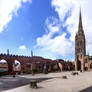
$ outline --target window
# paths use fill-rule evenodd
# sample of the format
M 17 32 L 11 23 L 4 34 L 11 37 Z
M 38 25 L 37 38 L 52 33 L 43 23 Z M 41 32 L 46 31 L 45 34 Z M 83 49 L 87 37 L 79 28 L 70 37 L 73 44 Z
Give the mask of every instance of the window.
M 80 52 L 82 52 L 82 49 L 80 49 Z
M 89 56 L 89 60 L 92 61 L 92 56 Z
M 40 61 L 37 61 L 36 64 L 40 64 Z
M 81 53 L 80 58 L 82 58 L 82 54 Z
M 91 62 L 90 67 L 92 70 L 92 64 Z
M 82 41 L 80 41 L 80 47 L 82 45 Z
M 79 46 L 79 42 L 77 42 L 77 46 Z
M 29 68 L 31 67 L 31 63 L 26 63 L 26 67 Z
M 85 63 L 87 63 L 87 59 L 85 59 Z

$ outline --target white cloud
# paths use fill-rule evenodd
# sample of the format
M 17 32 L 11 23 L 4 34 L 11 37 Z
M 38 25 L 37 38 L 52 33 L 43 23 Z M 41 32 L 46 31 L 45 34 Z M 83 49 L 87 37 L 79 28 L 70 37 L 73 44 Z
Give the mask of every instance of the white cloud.
M 10 21 L 11 21 L 13 14 L 17 15 L 18 8 L 19 9 L 22 5 L 22 3 L 29 2 L 31 3 L 33 1 L 29 0 L 0 0 L 0 32 L 2 32 L 4 28 L 4 26 L 5 28 Z
M 92 16 L 91 11 L 92 7 L 91 3 L 92 5 L 92 0 L 66 0 L 68 1 L 64 0 L 52 0 L 51 3 L 52 7 L 56 10 L 55 11 L 58 15 L 59 19 L 57 19 L 54 17 L 52 22 L 48 22 L 48 21 L 52 21 L 51 20 L 47 18 L 46 20 L 48 19 L 47 23 L 46 24 L 48 29 L 48 33 L 44 34 L 42 37 L 38 37 L 37 40 L 37 45 L 38 47 L 42 47 L 42 49 L 51 51 L 52 53 L 53 51 L 53 54 L 64 56 L 70 55 L 70 54 L 74 55 L 74 47 L 75 35 L 78 30 L 79 13 L 79 10 L 81 6 L 82 14 L 83 23 L 84 31 L 86 36 L 87 52 L 89 52 L 89 54 L 92 54 L 92 49 L 91 51 L 92 45 L 92 37 L 91 39 L 92 31 Z M 57 33 L 61 33 L 59 35 L 53 38 L 51 37 Z M 67 33 L 68 32 L 69 34 L 70 32 L 70 38 L 66 38 Z M 61 26 L 62 28 L 67 27 L 67 31 L 66 33 L 66 30 L 62 30 Z M 70 17 L 69 15 L 65 21 L 65 18 L 67 14 L 70 14 Z M 54 22 L 54 26 L 53 24 Z
M 52 22 L 51 22 L 50 23 L 48 18 L 47 17 L 46 22 L 47 27 L 45 28 L 47 28 L 46 31 L 47 33 L 42 36 L 43 37 L 38 37 L 37 40 L 37 46 L 40 47 L 41 47 L 41 49 L 47 53 L 48 50 L 48 53 L 52 53 L 49 55 L 54 54 L 50 57 L 57 55 L 61 55 L 64 56 L 72 53 L 73 52 L 73 48 L 72 43 L 71 41 L 65 38 L 66 34 L 67 33 L 60 34 L 62 35 L 58 34 L 58 36 L 56 36 L 53 38 L 52 38 L 55 33 L 60 33 L 61 29 L 60 31 L 60 23 L 56 22 L 59 21 L 55 18 L 52 18 L 50 19 L 50 22 L 51 21 L 51 19 L 53 20 L 52 21 Z M 70 50 L 71 47 L 71 52 Z
M 26 50 L 27 49 L 25 45 L 22 45 L 18 47 L 20 48 L 18 49 L 22 50 Z

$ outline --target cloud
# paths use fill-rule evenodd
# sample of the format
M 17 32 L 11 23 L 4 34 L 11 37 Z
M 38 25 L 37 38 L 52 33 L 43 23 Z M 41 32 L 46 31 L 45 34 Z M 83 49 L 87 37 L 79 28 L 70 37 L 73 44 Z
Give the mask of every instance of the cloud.
M 59 20 L 53 17 L 49 18 L 47 18 L 45 23 L 46 25 L 46 35 L 45 33 L 42 37 L 38 37 L 37 40 L 37 47 L 38 47 L 42 48 L 40 49 L 46 52 L 51 53 L 50 56 L 52 54 L 51 58 L 53 56 L 60 55 L 64 56 L 72 53 L 73 51 L 73 45 L 71 41 L 67 39 L 66 40 L 66 35 L 68 34 L 64 33 L 62 34 L 61 30 L 63 30 L 59 28 L 61 28 L 61 24 L 60 26 Z M 53 37 L 57 32 L 58 36 Z M 71 52 L 70 50 L 71 47 Z
M 53 7 L 56 13 L 57 13 L 59 18 L 53 17 L 52 15 L 51 20 L 49 17 L 47 18 L 45 23 L 46 25 L 46 33 L 41 36 L 43 37 L 39 37 L 37 38 L 37 42 L 36 46 L 39 47 L 45 51 L 45 50 L 49 50 L 48 51 L 53 53 L 55 56 L 59 55 L 63 56 L 74 55 L 75 39 L 75 35 L 78 30 L 79 13 L 79 10 L 81 6 L 82 14 L 83 24 L 85 35 L 86 35 L 87 53 L 92 54 L 91 48 L 92 46 L 92 41 L 91 37 L 92 33 L 92 16 L 91 12 L 92 4 L 91 6 L 92 1 L 90 0 L 66 0 L 68 1 L 64 0 L 52 0 L 51 3 L 52 9 Z M 58 35 L 54 36 L 54 35 L 58 33 Z M 66 36 L 68 35 L 69 37 Z
M 20 48 L 18 49 L 22 50 L 26 50 L 27 49 L 25 45 L 22 45 L 18 47 Z
M 22 3 L 30 2 L 30 3 L 33 1 L 29 0 L 0 0 L 0 32 L 4 31 L 3 30 L 12 19 L 13 15 L 17 15 L 18 8 L 19 9 L 22 5 Z

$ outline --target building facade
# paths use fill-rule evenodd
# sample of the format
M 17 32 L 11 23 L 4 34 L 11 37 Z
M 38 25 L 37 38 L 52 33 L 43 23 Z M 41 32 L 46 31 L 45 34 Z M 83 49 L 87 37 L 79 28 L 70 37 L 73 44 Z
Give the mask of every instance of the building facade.
M 86 70 L 91 70 L 92 66 L 91 68 L 92 63 L 92 59 L 89 58 L 92 56 L 86 55 L 86 41 L 84 32 L 82 22 L 81 9 L 80 11 L 79 19 L 78 32 L 76 33 L 75 40 L 75 70 L 79 70 L 83 71 Z
M 58 70 L 62 71 L 66 71 L 74 69 L 71 67 L 73 67 L 73 63 L 69 61 L 67 62 L 63 60 L 54 60 L 43 58 L 44 57 L 33 56 L 29 57 L 31 56 L 20 56 L 16 55 L 4 54 L 0 54 L 0 65 L 3 67 L 0 67 L 0 70 L 3 71 L 6 69 L 8 71 L 2 72 L 3 73 L 9 74 L 20 73 L 32 73 L 32 71 L 33 71 L 37 73 L 45 73 L 47 70 L 47 72 L 51 72 L 60 71 Z M 2 60 L 7 62 L 6 65 L 7 65 L 5 68 L 5 66 L 2 61 Z M 62 69 L 61 67 L 62 65 Z M 0 73 L 1 75 L 1 72 Z
M 84 71 L 84 62 L 85 62 L 84 58 L 86 55 L 86 48 L 85 44 L 86 44 L 84 31 L 83 28 L 82 23 L 82 19 L 81 12 L 80 10 L 79 20 L 78 31 L 75 37 L 75 62 L 76 60 L 75 64 L 76 62 L 75 66 L 75 70 L 80 70 Z

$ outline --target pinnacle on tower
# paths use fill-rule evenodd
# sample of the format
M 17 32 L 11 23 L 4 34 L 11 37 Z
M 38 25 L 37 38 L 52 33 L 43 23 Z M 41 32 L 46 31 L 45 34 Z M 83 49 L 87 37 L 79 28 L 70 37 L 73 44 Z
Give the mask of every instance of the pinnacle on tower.
M 33 57 L 33 51 L 31 49 L 31 57 Z
M 7 49 L 7 55 L 9 55 L 9 49 Z

